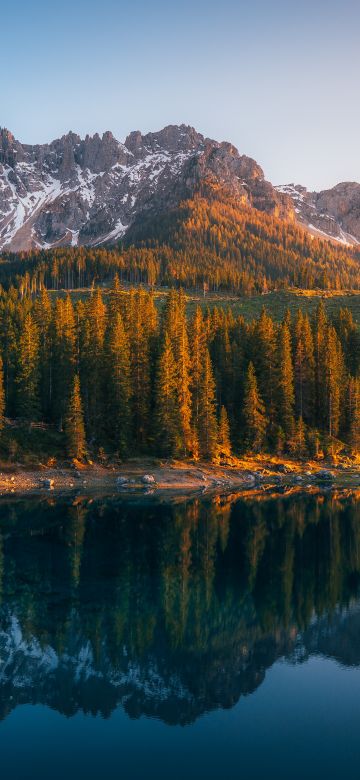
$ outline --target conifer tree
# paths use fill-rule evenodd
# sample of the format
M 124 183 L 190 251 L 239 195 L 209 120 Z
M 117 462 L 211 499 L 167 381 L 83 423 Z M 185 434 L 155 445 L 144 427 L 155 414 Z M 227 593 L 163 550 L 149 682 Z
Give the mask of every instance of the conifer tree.
M 75 374 L 73 382 L 73 388 L 71 393 L 65 418 L 65 426 L 64 424 L 67 452 L 70 458 L 82 459 L 86 452 L 86 442 L 82 403 L 80 389 L 80 382 L 79 375 Z
M 326 377 L 326 340 L 327 336 L 328 322 L 324 304 L 321 300 L 317 308 L 313 324 L 314 334 L 315 370 L 315 389 L 316 393 L 315 404 L 315 408 L 316 420 L 322 425 L 326 425 L 326 415 L 327 399 L 326 386 L 327 382 Z
M 219 421 L 218 428 L 217 445 L 217 449 L 219 456 L 230 457 L 231 455 L 230 427 L 226 409 L 223 405 L 221 408 Z
M 296 422 L 295 427 L 294 439 L 293 444 L 292 451 L 299 457 L 303 457 L 306 453 L 306 431 L 304 423 L 301 415 Z
M 274 409 L 276 390 L 277 371 L 276 358 L 276 329 L 272 319 L 263 307 L 260 318 L 256 321 L 254 330 L 252 354 L 254 366 L 258 379 L 260 392 L 266 407 L 266 410 L 269 420 L 274 418 Z
M 131 418 L 130 400 L 131 396 L 130 361 L 128 340 L 121 314 L 117 311 L 110 322 L 106 340 L 107 376 L 106 394 L 107 398 L 107 433 L 114 444 L 121 457 L 125 456 L 128 450 L 130 434 Z
M 51 410 L 53 387 L 53 367 L 52 363 L 53 357 L 53 327 L 52 306 L 48 292 L 44 288 L 36 301 L 34 307 L 34 320 L 37 326 L 39 334 L 39 370 L 40 376 L 39 380 L 40 396 L 40 403 L 43 417 L 48 420 L 51 415 Z
M 326 428 L 330 439 L 337 436 L 339 432 L 341 416 L 341 395 L 344 385 L 344 360 L 341 345 L 335 330 L 333 326 L 328 326 L 325 337 L 324 349 L 325 387 L 325 407 L 324 411 Z
M 129 335 L 131 366 L 133 435 L 136 443 L 140 448 L 146 448 L 148 442 L 151 400 L 151 388 L 153 372 L 152 366 L 155 336 L 157 329 L 157 317 L 152 296 L 140 289 L 131 295 L 127 315 Z
M 179 331 L 177 347 L 175 355 L 177 370 L 177 387 L 179 411 L 180 429 L 180 449 L 184 457 L 197 450 L 197 446 L 194 442 L 194 438 L 191 423 L 192 412 L 191 407 L 190 374 L 190 365 L 191 361 L 189 349 L 189 345 L 185 312 L 182 315 Z
M 76 346 L 77 336 L 74 310 L 70 296 L 67 296 L 65 300 L 57 298 L 53 312 L 53 321 L 52 325 L 53 337 L 52 382 L 51 396 L 52 400 L 52 417 L 61 430 L 63 425 L 63 421 L 73 384 L 73 380 L 76 367 Z M 83 345 L 83 355 L 86 349 Z
M 203 317 L 200 307 L 197 307 L 191 325 L 191 337 L 190 341 L 191 357 L 191 384 L 192 402 L 193 424 L 196 432 L 199 431 L 200 408 L 201 386 L 206 349 L 206 335 Z
M 210 356 L 208 349 L 206 349 L 201 380 L 199 411 L 199 428 L 198 432 L 199 442 L 199 449 L 201 457 L 213 459 L 216 454 L 217 446 L 217 425 L 215 403 L 215 384 Z
M 180 438 L 179 430 L 180 428 L 180 421 L 179 406 L 177 384 L 177 371 L 169 334 L 165 332 L 163 348 L 159 358 L 157 373 L 155 395 L 155 434 L 159 450 L 162 455 L 171 456 L 176 454 L 179 448 Z
M 265 406 L 259 393 L 255 371 L 253 363 L 251 361 L 248 367 L 245 384 L 243 413 L 244 419 L 244 441 L 247 448 L 255 451 L 259 451 L 264 447 L 267 422 L 265 411 Z
M 277 402 L 278 422 L 284 432 L 286 444 L 290 447 L 294 431 L 294 383 L 290 332 L 287 323 L 283 322 L 280 327 L 278 338 L 278 357 Z
M 17 386 L 16 401 L 16 407 L 17 415 L 28 420 L 38 420 L 40 410 L 39 395 L 39 335 L 37 327 L 32 316 L 29 312 L 22 324 L 18 346 L 17 373 L 16 382 Z
M 99 441 L 103 433 L 105 404 L 105 373 L 103 368 L 105 361 L 105 353 L 104 349 L 105 343 L 106 319 L 107 312 L 101 292 L 98 288 L 91 296 L 86 307 L 86 353 L 82 356 L 81 377 L 86 407 L 87 429 L 89 436 Z
M 294 372 L 295 406 L 297 415 L 303 419 L 308 425 L 312 424 L 313 420 L 315 401 L 315 363 L 313 338 L 309 320 L 299 309 L 296 319 L 294 329 Z

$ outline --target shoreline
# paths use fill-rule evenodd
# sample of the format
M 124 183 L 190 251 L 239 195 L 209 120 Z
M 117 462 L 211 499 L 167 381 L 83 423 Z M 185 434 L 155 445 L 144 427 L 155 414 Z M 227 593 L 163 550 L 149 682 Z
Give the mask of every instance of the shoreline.
M 163 493 L 167 494 L 184 492 L 204 494 L 210 492 L 231 490 L 236 488 L 245 489 L 271 485 L 275 487 L 294 486 L 305 488 L 315 487 L 360 487 L 360 467 L 356 464 L 345 464 L 330 465 L 324 462 L 302 462 L 259 456 L 254 458 L 233 460 L 231 464 L 221 465 L 201 462 L 195 463 L 176 461 L 162 463 L 155 459 L 137 459 L 123 464 L 117 467 L 102 466 L 97 464 L 87 465 L 77 464 L 73 467 L 48 467 L 41 465 L 32 468 L 17 464 L 13 466 L 0 469 L 0 497 L 12 495 L 16 496 L 30 494 L 36 495 L 80 492 L 84 494 L 98 492 L 108 495 L 112 493 L 135 494 Z

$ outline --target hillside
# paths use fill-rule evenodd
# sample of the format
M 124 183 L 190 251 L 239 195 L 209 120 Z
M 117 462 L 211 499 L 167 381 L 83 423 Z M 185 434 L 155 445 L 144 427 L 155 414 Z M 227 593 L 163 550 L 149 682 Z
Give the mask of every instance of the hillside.
M 153 215 L 136 219 L 124 240 L 117 248 L 87 247 L 61 247 L 49 250 L 31 250 L 27 252 L 3 253 L 0 265 L 0 283 L 6 287 L 17 280 L 23 290 L 36 291 L 44 286 L 48 289 L 72 289 L 90 287 L 95 283 L 109 284 L 117 273 L 122 283 L 167 287 L 181 286 L 185 289 L 251 295 L 292 287 L 307 289 L 339 290 L 360 288 L 360 253 L 313 237 L 296 224 L 245 206 L 239 207 L 237 201 L 208 183 L 206 196 L 198 195 L 181 203 L 158 216 Z

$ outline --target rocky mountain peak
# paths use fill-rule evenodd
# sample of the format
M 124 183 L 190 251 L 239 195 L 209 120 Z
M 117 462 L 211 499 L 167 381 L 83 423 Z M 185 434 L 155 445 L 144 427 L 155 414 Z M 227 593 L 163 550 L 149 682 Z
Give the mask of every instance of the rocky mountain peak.
M 355 183 L 342 184 L 330 191 L 309 194 L 304 188 L 289 185 L 276 189 L 266 180 L 262 169 L 255 160 L 242 154 L 229 142 L 220 142 L 207 138 L 187 124 L 165 126 L 161 131 L 143 134 L 138 130 L 130 133 L 124 143 L 119 142 L 110 131 L 81 138 L 72 131 L 48 144 L 30 145 L 19 143 L 7 129 L 0 130 L 0 248 L 15 251 L 57 245 L 96 245 L 115 242 L 122 238 L 131 226 L 145 215 L 156 216 L 196 193 L 206 196 L 229 197 L 235 199 L 240 207 L 247 206 L 287 219 L 297 219 L 300 223 L 321 234 L 346 242 L 348 233 L 360 239 L 360 186 Z
M 349 246 L 353 246 L 360 243 L 360 184 L 355 182 L 342 182 L 332 188 L 318 192 L 309 192 L 304 186 L 292 184 L 277 187 L 278 191 L 292 198 L 298 221 L 315 235 L 319 235 Z

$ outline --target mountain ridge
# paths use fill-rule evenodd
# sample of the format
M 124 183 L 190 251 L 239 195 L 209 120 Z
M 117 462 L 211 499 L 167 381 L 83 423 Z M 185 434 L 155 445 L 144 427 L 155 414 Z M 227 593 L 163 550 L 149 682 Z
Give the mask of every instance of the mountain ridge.
M 246 206 L 292 222 L 297 222 L 311 233 L 350 246 L 360 242 L 360 184 L 344 183 L 322 193 L 310 193 L 300 185 L 274 186 L 266 180 L 262 169 L 256 161 L 240 152 L 230 143 L 206 138 L 192 127 L 183 125 L 169 125 L 156 133 L 131 132 L 123 142 L 118 141 L 110 131 L 82 138 L 71 131 L 48 144 L 35 145 L 21 144 L 8 130 L 0 129 L 0 251 L 18 251 L 66 246 L 96 246 L 116 243 L 125 236 L 133 224 L 144 216 L 159 215 L 197 193 L 207 196 L 212 189 L 221 197 L 232 197 L 240 207 Z

